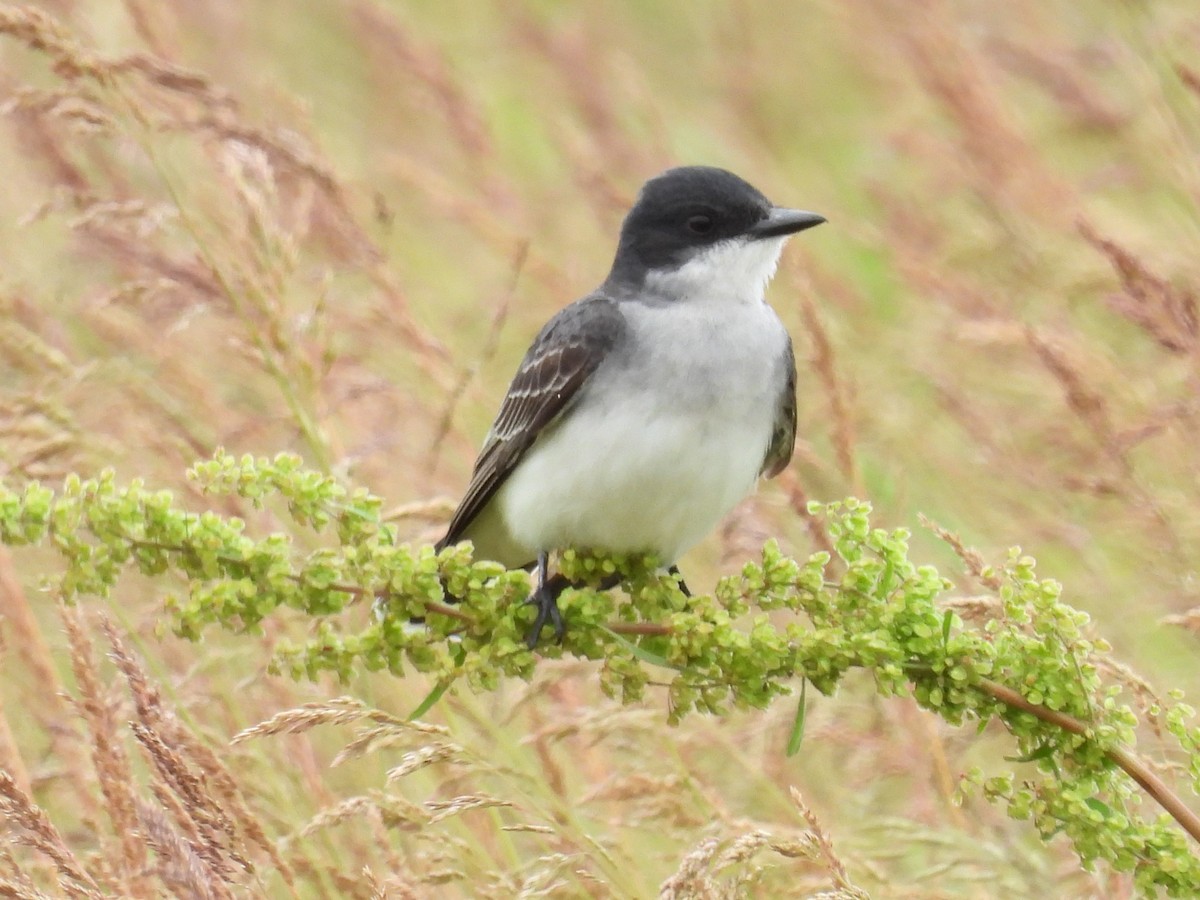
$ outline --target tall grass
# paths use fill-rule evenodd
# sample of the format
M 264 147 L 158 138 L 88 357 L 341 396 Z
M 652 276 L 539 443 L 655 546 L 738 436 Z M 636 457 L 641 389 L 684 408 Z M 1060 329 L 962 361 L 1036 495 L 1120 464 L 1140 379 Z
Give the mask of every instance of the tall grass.
M 827 539 L 803 514 L 807 499 L 864 494 L 893 525 L 927 516 L 994 560 L 1015 542 L 1034 552 L 1130 665 L 1117 674 L 1148 710 L 1170 688 L 1197 690 L 1200 342 L 1197 319 L 1200 181 L 1199 15 L 1183 0 L 1150 5 L 852 0 L 844 4 L 670 3 L 561 9 L 536 3 L 322 4 L 55 0 L 38 7 L 2 7 L 0 195 L 0 470 L 9 484 L 107 468 L 189 495 L 184 469 L 219 446 L 261 454 L 287 449 L 391 499 L 407 539 L 434 538 L 518 357 L 543 319 L 604 276 L 620 217 L 643 178 L 674 162 L 719 163 L 743 174 L 777 200 L 823 212 L 832 224 L 793 242 L 771 294 L 801 354 L 801 444 L 790 472 L 742 506 L 684 565 L 692 583 L 709 584 L 774 537 L 799 554 Z M 210 638 L 195 647 L 154 632 L 163 597 L 152 585 L 124 590 L 103 612 L 60 608 L 39 586 L 44 555 L 0 551 L 5 677 L 0 690 L 0 800 L 15 844 L 0 857 L 4 890 L 20 895 L 351 896 L 778 896 L 864 889 L 886 896 L 1131 896 L 1123 876 L 1079 871 L 1070 852 L 980 803 L 954 804 L 959 773 L 1000 753 L 997 736 L 951 733 L 906 701 L 878 701 L 865 684 L 814 705 L 801 757 L 784 759 L 792 708 L 666 727 L 662 707 L 622 708 L 601 697 L 592 666 L 560 661 L 490 697 L 445 696 L 420 729 L 401 721 L 432 685 L 364 675 L 348 688 L 285 683 L 263 672 L 272 645 L 306 624 L 271 625 L 259 640 Z M 223 510 L 270 530 L 273 514 L 224 499 Z M 954 563 L 933 532 L 917 537 L 920 553 Z M 961 610 L 981 590 L 964 571 Z

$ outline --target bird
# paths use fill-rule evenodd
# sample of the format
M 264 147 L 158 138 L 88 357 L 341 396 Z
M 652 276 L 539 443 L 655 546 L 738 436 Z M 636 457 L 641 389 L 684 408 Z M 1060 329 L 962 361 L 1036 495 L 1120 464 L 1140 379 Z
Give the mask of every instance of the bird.
M 762 477 L 774 477 L 786 467 L 794 452 L 797 416 L 795 355 L 789 334 L 764 295 L 788 237 L 827 221 L 820 214 L 773 205 L 760 190 L 732 172 L 709 165 L 673 167 L 646 181 L 623 221 L 611 270 L 598 288 L 557 312 L 537 334 L 519 366 L 481 447 L 468 485 L 436 550 L 471 540 L 475 557 L 536 572 L 529 602 L 538 610 L 526 644 L 533 650 L 548 623 L 560 643 L 566 632 L 557 600 L 569 581 L 549 574 L 550 554 L 571 548 L 601 552 L 653 554 L 691 595 L 676 565 L 679 557 L 705 537 Z

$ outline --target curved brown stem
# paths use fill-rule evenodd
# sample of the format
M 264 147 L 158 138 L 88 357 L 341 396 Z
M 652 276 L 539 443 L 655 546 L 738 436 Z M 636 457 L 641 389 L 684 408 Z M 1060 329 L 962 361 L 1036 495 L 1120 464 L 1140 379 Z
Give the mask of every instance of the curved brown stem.
M 647 622 L 636 623 L 624 622 L 613 622 L 603 626 L 608 630 L 618 634 L 642 636 L 664 636 L 671 634 L 671 627 Z
M 1164 808 L 1195 841 L 1200 842 L 1200 817 L 1190 808 L 1153 771 L 1146 762 L 1125 748 L 1117 747 L 1107 751 L 1106 755 L 1124 771 Z M 1086 736 L 1090 730 L 1085 723 L 1069 715 L 1031 702 L 1013 689 L 988 679 L 981 679 L 977 686 L 990 696 L 1008 706 L 1020 710 L 1074 734 Z

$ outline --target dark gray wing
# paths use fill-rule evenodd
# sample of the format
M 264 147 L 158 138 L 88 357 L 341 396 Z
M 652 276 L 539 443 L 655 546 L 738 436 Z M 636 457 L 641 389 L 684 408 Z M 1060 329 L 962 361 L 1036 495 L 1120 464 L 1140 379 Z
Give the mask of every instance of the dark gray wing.
M 535 339 L 513 379 L 475 465 L 470 483 L 452 518 L 445 535 L 437 546 L 441 548 L 461 540 L 464 531 L 496 493 L 544 428 L 570 407 L 582 387 L 623 334 L 625 321 L 614 299 L 595 293 L 565 308 L 549 321 Z
M 786 382 L 777 402 L 776 414 L 771 439 L 760 472 L 768 478 L 776 476 L 786 468 L 794 452 L 797 417 L 796 382 L 796 371 L 793 347 L 789 336 L 787 341 L 785 358 Z

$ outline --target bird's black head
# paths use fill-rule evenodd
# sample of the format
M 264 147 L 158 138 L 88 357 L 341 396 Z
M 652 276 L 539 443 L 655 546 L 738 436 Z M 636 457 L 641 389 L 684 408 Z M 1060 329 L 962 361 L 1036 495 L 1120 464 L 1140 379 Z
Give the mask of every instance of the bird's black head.
M 734 240 L 751 241 L 788 235 L 824 222 L 824 218 L 815 214 L 776 207 L 758 190 L 741 178 L 723 169 L 704 166 L 689 166 L 670 169 L 647 182 L 623 224 L 611 279 L 637 283 L 649 272 L 668 270 L 681 266 L 699 253 L 721 242 Z

